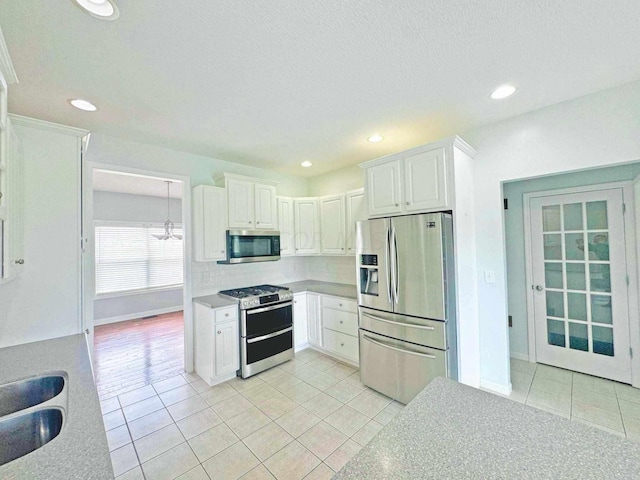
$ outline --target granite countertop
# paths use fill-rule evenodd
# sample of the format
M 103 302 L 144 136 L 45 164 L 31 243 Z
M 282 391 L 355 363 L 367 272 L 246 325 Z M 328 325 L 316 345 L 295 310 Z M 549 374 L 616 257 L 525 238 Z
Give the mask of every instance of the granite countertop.
M 615 436 L 591 427 L 479 390 L 439 377 L 429 385 L 333 478 L 338 480 L 357 479 L 598 479 L 628 479 L 640 477 L 640 443 Z
M 194 297 L 192 300 L 203 305 L 210 308 L 218 308 L 235 305 L 238 306 L 238 300 L 229 299 L 218 294 L 214 294 L 210 295 L 202 296 L 198 297 Z
M 80 334 L 55 339 L 37 342 L 0 349 L 0 384 L 55 371 L 65 371 L 68 375 L 68 406 L 65 422 L 61 433 L 49 443 L 29 454 L 4 465 L 0 466 L 0 479 L 28 479 L 67 480 L 114 479 L 113 472 L 99 403 L 84 335 Z
M 345 284 L 329 282 L 325 282 L 314 280 L 307 280 L 284 284 L 281 285 L 291 289 L 293 293 L 306 292 L 304 291 L 315 293 L 330 295 L 356 300 L 357 298 L 357 289 L 356 285 Z

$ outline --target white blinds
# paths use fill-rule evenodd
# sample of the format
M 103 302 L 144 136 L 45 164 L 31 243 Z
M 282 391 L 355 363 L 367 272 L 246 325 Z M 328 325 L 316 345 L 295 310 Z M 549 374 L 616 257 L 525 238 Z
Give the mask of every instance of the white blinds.
M 96 294 L 102 294 L 154 288 L 173 285 L 181 285 L 183 281 L 183 259 L 182 240 L 158 240 L 151 235 L 164 233 L 164 228 L 160 226 L 138 225 L 107 225 L 99 224 L 95 226 L 96 280 Z M 173 233 L 182 234 L 182 226 L 176 226 Z

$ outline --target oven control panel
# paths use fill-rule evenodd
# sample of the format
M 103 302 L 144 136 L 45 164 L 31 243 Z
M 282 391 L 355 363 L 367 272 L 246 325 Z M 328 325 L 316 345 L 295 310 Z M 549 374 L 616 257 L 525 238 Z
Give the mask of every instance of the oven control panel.
M 289 291 L 281 291 L 281 292 L 273 294 L 257 296 L 243 299 L 240 299 L 240 308 L 245 310 L 248 309 L 258 307 L 262 305 L 267 305 L 284 301 L 290 300 L 293 298 L 293 294 Z

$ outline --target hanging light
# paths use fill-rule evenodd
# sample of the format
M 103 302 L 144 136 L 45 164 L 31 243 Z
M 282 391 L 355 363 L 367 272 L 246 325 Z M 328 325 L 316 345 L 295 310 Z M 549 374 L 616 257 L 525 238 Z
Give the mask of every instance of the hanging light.
M 164 224 L 164 228 L 165 230 L 164 234 L 151 234 L 156 238 L 160 240 L 166 240 L 173 239 L 180 240 L 182 239 L 182 235 L 172 233 L 174 229 L 174 224 L 170 218 L 170 194 L 169 190 L 171 181 L 164 181 L 167 185 L 167 219 Z

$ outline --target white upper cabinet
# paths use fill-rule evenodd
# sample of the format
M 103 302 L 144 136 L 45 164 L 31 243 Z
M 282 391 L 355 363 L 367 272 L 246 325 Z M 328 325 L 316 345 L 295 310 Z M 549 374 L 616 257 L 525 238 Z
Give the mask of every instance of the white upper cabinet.
M 320 198 L 319 202 L 320 206 L 321 254 L 344 255 L 346 239 L 345 230 L 346 225 L 345 218 L 345 195 L 334 195 Z
M 275 185 L 255 184 L 254 189 L 255 227 L 257 229 L 277 229 L 278 226 L 277 201 Z
M 255 206 L 254 197 L 254 183 L 247 181 L 232 179 L 228 179 L 226 184 L 228 201 L 228 214 L 229 219 L 228 224 L 230 229 L 241 229 L 250 230 L 254 229 L 255 214 L 254 213 Z
M 437 142 L 360 164 L 366 171 L 365 192 L 369 217 L 375 217 L 399 215 L 435 211 L 453 210 L 455 203 L 455 187 L 456 158 L 460 159 L 464 157 L 473 158 L 475 151 L 459 137 L 452 137 Z
M 294 205 L 295 243 L 296 255 L 320 254 L 320 227 L 318 203 L 318 198 L 294 198 Z
M 294 202 L 292 197 L 284 197 L 278 196 L 277 200 L 278 222 L 280 235 L 281 256 L 295 255 L 294 232 Z
M 368 219 L 367 218 L 364 188 L 353 190 L 346 193 L 346 249 L 347 255 L 355 255 L 356 247 L 356 222 Z
M 368 167 L 366 175 L 367 195 L 367 203 L 368 211 L 370 216 L 378 216 L 394 214 L 402 212 L 401 183 L 401 173 L 402 161 L 399 159 Z
M 226 258 L 226 234 L 227 224 L 226 193 L 224 188 L 201 185 L 193 188 L 193 220 L 194 256 L 195 260 L 200 262 L 220 260 Z
M 411 155 L 404 158 L 404 178 L 405 208 L 406 212 L 422 211 L 433 209 L 446 208 L 448 204 L 447 187 L 447 176 L 445 168 L 445 151 L 443 147 L 434 150 Z
M 274 230 L 278 227 L 277 223 L 276 182 L 268 181 L 226 173 L 222 173 L 213 177 L 218 184 L 225 187 L 227 192 L 228 216 L 228 229 L 257 230 Z

